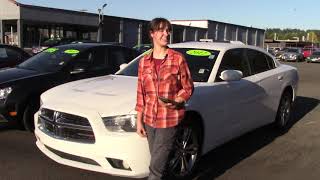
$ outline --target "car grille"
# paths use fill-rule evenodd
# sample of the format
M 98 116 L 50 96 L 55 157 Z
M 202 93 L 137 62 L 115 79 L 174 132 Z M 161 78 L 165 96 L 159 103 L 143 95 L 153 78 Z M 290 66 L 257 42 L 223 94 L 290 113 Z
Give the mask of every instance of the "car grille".
M 43 108 L 41 108 L 39 115 L 39 119 L 41 124 L 43 128 L 42 127 L 43 132 L 44 132 L 53 136 L 56 138 L 64 139 L 64 140 L 81 142 L 86 143 L 94 143 L 95 141 L 95 137 L 91 126 L 89 122 L 86 118 L 66 113 Z

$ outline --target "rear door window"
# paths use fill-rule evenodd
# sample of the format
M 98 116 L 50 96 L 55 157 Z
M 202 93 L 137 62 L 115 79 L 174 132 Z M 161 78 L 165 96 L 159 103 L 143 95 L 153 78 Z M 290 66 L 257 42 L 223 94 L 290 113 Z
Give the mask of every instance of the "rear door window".
M 121 47 L 109 47 L 108 50 L 108 62 L 110 66 L 111 66 L 113 70 L 114 68 L 114 72 L 118 71 L 120 69 L 120 65 L 126 63 L 127 63 L 131 60 L 127 60 L 130 59 L 127 54 L 129 52 L 125 51 L 125 48 Z
M 247 56 L 249 61 L 252 68 L 253 73 L 256 74 L 263 72 L 264 72 L 270 69 L 269 65 L 264 53 L 261 52 L 256 50 L 250 49 L 248 49 L 247 52 Z
M 79 55 L 74 62 L 74 66 L 79 67 L 77 66 L 84 68 L 88 70 L 93 70 L 102 69 L 106 67 L 107 66 L 107 62 L 106 51 L 104 47 L 100 46 L 101 47 L 95 47 L 87 50 L 80 54 Z
M 21 52 L 19 52 L 16 50 L 11 48 L 7 48 L 7 52 L 9 60 L 14 61 L 20 61 L 22 60 L 22 56 Z
M 265 56 L 265 57 L 268 63 L 269 67 L 269 69 L 274 69 L 275 68 L 275 64 L 274 61 L 270 56 L 266 55 Z

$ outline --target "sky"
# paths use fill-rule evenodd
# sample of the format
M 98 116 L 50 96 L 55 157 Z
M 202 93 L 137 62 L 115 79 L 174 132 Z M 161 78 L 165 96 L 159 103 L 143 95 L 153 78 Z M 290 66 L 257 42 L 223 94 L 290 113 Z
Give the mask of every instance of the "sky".
M 26 4 L 49 7 L 79 11 L 86 10 L 93 13 L 98 13 L 97 9 L 101 8 L 104 3 L 108 4 L 103 10 L 104 14 L 114 16 L 132 18 L 137 19 L 150 20 L 156 17 L 164 17 L 170 20 L 194 20 L 205 19 L 259 28 L 294 28 L 306 30 L 307 29 L 320 29 L 319 13 L 320 1 L 316 0 L 241 0 L 162 0 L 158 1 L 150 0 L 19 0 L 17 1 Z

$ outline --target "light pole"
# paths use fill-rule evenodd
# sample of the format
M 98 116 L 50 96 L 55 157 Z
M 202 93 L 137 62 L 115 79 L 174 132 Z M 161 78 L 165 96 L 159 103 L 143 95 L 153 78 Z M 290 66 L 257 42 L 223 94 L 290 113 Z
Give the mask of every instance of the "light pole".
M 102 38 L 103 26 L 103 18 L 104 20 L 103 9 L 107 6 L 106 2 L 105 4 L 103 4 L 102 8 L 99 8 L 98 11 L 98 16 L 99 14 L 98 19 L 99 17 L 98 21 L 99 19 L 98 24 L 98 29 L 97 38 L 97 42 L 102 42 Z

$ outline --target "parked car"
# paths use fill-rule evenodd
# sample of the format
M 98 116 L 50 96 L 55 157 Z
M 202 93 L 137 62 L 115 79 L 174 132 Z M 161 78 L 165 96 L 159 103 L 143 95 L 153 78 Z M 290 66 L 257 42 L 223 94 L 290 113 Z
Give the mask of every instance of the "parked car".
M 306 58 L 310 56 L 314 51 L 317 51 L 317 48 L 314 46 L 305 46 L 303 49 L 303 54 L 304 58 Z
M 277 52 L 282 50 L 281 47 L 270 47 L 267 49 L 272 49 L 276 54 Z
M 183 179 L 193 171 L 197 164 L 200 157 L 218 146 L 247 132 L 272 122 L 280 128 L 286 127 L 290 118 L 292 104 L 296 98 L 298 79 L 297 69 L 288 65 L 281 64 L 270 56 L 267 52 L 260 48 L 246 45 L 228 43 L 194 42 L 181 43 L 168 45 L 173 49 L 184 55 L 195 83 L 194 93 L 191 98 L 186 104 L 186 116 L 182 122 L 176 145 L 176 153 L 170 158 L 169 169 L 172 174 Z M 84 169 L 106 173 L 114 175 L 140 178 L 148 175 L 150 158 L 147 139 L 139 136 L 136 132 L 136 112 L 135 112 L 138 66 L 141 55 L 116 74 L 72 82 L 50 89 L 41 95 L 41 108 L 35 115 L 35 127 L 36 145 L 46 155 L 59 163 Z M 175 70 L 171 76 L 159 80 L 160 85 L 173 78 L 178 78 Z M 151 78 L 147 72 L 142 72 L 143 78 Z
M 137 45 L 132 48 L 134 49 L 141 53 L 145 52 L 150 49 L 152 48 L 152 44 L 139 44 L 141 45 Z
M 32 52 L 33 54 L 37 54 L 50 47 L 54 47 L 55 46 L 68 44 L 73 43 L 78 43 L 82 42 L 83 43 L 94 42 L 90 40 L 77 40 L 73 38 L 56 38 L 54 39 L 49 39 L 41 43 L 41 45 L 37 46 L 33 46 L 32 48 Z
M 278 60 L 282 60 L 282 56 L 286 51 L 287 53 L 288 48 L 282 48 L 281 50 L 277 50 L 275 54 L 275 58 Z
M 286 49 L 288 50 L 282 54 L 281 59 L 283 61 L 293 61 L 297 62 L 304 61 L 303 52 L 302 54 L 302 49 L 300 48 L 288 48 L 290 49 Z
M 105 75 L 116 72 L 121 64 L 127 63 L 135 57 L 136 51 L 129 48 L 107 44 L 90 43 L 88 44 L 85 43 L 81 44 L 73 44 L 58 46 L 46 49 L 46 50 L 32 57 L 14 68 L 4 70 L 0 72 L 0 119 L 4 119 L 7 121 L 21 121 L 21 124 L 28 130 L 32 131 L 34 127 L 33 118 L 34 113 L 39 109 L 40 94 L 53 87 L 71 81 L 87 78 Z
M 276 55 L 276 51 L 273 49 L 268 49 L 267 52 L 271 54 L 271 55 L 275 57 Z
M 19 64 L 27 59 L 31 57 L 32 56 L 20 48 L 14 46 L 2 44 L 0 44 L 0 69 L 11 67 L 13 67 Z
M 313 62 L 320 62 L 320 51 L 315 51 L 307 58 L 306 59 L 307 64 L 308 63 Z

